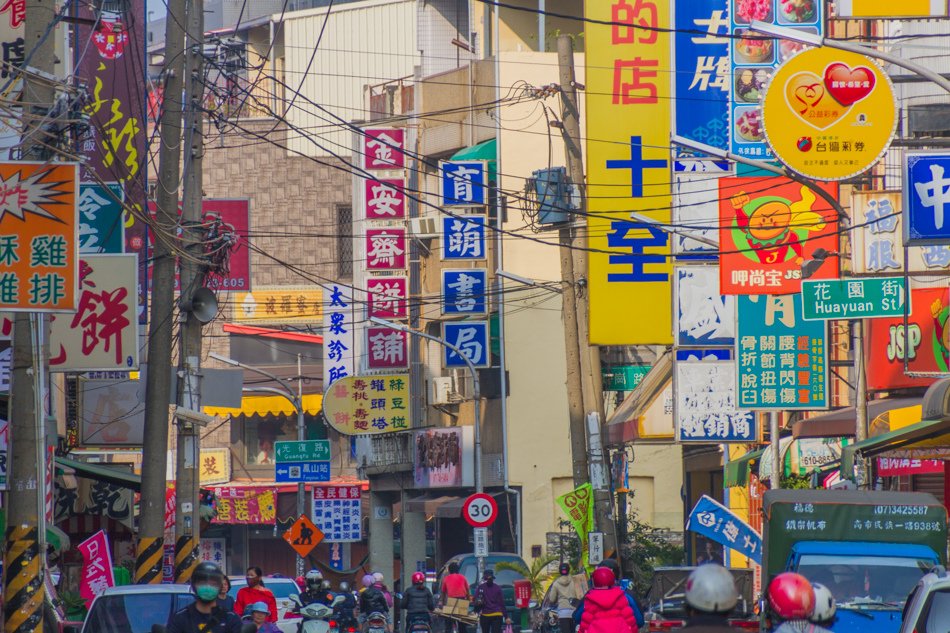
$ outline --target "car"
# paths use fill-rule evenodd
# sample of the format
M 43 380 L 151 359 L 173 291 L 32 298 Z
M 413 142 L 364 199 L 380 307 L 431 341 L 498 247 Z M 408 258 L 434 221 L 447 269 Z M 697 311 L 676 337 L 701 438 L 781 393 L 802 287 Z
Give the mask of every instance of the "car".
M 495 552 L 488 554 L 485 560 L 485 569 L 492 569 L 495 573 L 495 582 L 501 586 L 507 609 L 511 610 L 515 609 L 514 582 L 526 578 L 522 573 L 513 569 L 504 568 L 506 564 L 520 566 L 527 570 L 526 562 L 519 556 L 512 553 Z M 438 573 L 435 586 L 435 594 L 441 589 L 442 580 L 448 573 L 448 566 L 452 563 L 458 563 L 460 573 L 464 575 L 469 584 L 473 596 L 478 583 L 477 573 L 478 563 L 474 554 L 459 554 L 446 561 Z M 503 565 L 501 569 L 498 568 L 499 564 Z
M 950 576 L 942 566 L 937 566 L 921 577 L 909 595 L 904 605 L 902 622 L 900 633 L 946 633 L 950 628 Z
M 195 600 L 190 585 L 171 584 L 151 585 L 131 585 L 108 588 L 95 598 L 83 623 L 80 633 L 151 633 L 153 624 L 167 627 L 173 614 L 186 607 Z
M 657 633 L 670 631 L 682 628 L 687 617 L 684 589 L 686 580 L 696 567 L 682 566 L 673 567 L 656 567 L 645 600 L 647 607 L 644 617 L 649 631 Z M 733 575 L 739 595 L 739 601 L 729 620 L 730 625 L 736 628 L 752 631 L 759 631 L 760 623 L 754 612 L 755 603 L 752 596 L 753 569 L 728 569 Z
M 270 575 L 263 578 L 264 586 L 274 594 L 278 610 L 278 618 L 277 625 L 283 633 L 297 633 L 300 616 L 294 612 L 294 604 L 290 598 L 291 594 L 300 594 L 301 590 L 293 579 L 284 576 Z M 246 586 L 246 578 L 242 576 L 229 576 L 231 587 L 228 595 L 235 599 L 239 590 Z

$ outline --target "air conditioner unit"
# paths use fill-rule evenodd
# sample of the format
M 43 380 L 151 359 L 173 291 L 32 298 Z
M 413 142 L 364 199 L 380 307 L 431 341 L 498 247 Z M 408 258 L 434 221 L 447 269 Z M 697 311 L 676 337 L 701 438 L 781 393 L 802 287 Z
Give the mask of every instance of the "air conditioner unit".
M 430 381 L 430 396 L 429 405 L 444 404 L 448 404 L 452 403 L 455 390 L 454 378 L 450 376 L 448 377 L 433 377 Z
M 414 237 L 420 239 L 429 239 L 438 237 L 439 233 L 437 227 L 437 218 L 430 216 L 424 217 L 410 218 L 410 234 Z

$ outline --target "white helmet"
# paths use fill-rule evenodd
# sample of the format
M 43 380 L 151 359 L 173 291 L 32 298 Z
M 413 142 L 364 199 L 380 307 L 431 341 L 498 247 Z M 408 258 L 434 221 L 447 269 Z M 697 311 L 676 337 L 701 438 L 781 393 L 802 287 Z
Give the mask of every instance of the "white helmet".
M 836 605 L 834 597 L 831 591 L 826 586 L 819 583 L 813 583 L 812 587 L 815 597 L 815 604 L 813 612 L 808 619 L 814 623 L 827 623 L 834 619 L 836 612 Z
M 312 569 L 306 573 L 305 577 L 305 581 L 308 586 L 317 585 L 318 587 L 323 579 L 322 573 L 316 569 Z
M 380 572 L 376 572 L 372 574 L 374 579 L 377 583 L 383 583 L 384 579 L 384 575 Z
M 687 604 L 694 609 L 706 613 L 728 613 L 735 607 L 738 601 L 738 596 L 733 576 L 727 569 L 716 563 L 707 563 L 694 570 L 687 579 L 685 589 L 685 599 Z

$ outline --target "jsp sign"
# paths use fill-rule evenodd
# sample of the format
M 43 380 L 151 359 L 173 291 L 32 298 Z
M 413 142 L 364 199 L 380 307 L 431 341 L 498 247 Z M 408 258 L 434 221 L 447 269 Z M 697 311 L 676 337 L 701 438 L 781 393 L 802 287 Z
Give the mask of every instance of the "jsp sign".
M 950 154 L 923 152 L 909 152 L 905 155 L 904 174 L 904 208 L 906 215 L 904 223 L 904 245 L 950 244 Z

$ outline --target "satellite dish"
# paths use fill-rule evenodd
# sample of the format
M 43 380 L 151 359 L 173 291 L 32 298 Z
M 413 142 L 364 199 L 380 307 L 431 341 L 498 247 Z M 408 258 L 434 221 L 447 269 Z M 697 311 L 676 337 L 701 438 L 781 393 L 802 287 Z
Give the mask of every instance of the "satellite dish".
M 190 300 L 181 300 L 180 307 L 183 312 L 189 312 L 201 323 L 207 323 L 214 319 L 218 312 L 218 303 L 215 294 L 209 289 L 202 287 L 197 290 Z

